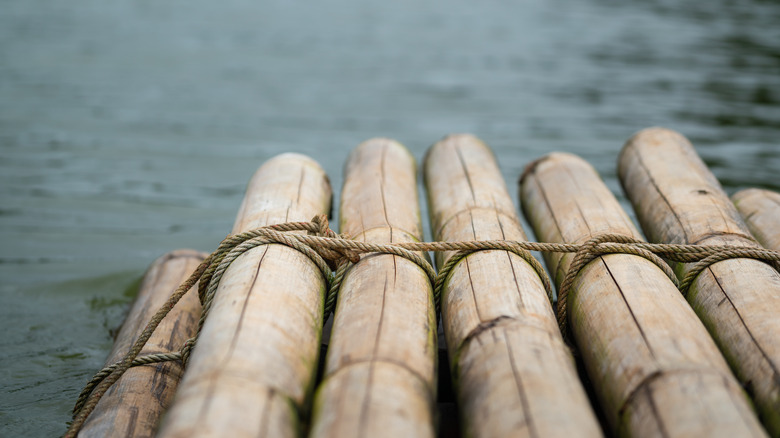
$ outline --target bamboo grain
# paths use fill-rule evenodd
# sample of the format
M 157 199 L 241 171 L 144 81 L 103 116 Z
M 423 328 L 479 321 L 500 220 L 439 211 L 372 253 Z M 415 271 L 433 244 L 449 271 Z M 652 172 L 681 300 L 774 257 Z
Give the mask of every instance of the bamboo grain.
M 293 437 L 299 434 L 301 418 L 308 411 L 319 352 L 326 281 L 314 263 L 301 253 L 278 243 L 253 248 L 235 260 L 225 273 L 219 286 L 209 317 L 204 326 L 171 409 L 162 425 L 160 437 L 218 436 L 243 437 Z M 266 162 L 251 179 L 233 229 L 235 233 L 277 223 L 292 221 L 307 221 L 317 214 L 326 214 L 329 210 L 331 191 L 327 177 L 318 164 L 309 158 L 298 154 L 282 154 Z
M 752 188 L 738 191 L 731 198 L 751 233 L 765 248 L 780 251 L 780 193 L 768 190 Z
M 311 437 L 431 437 L 435 435 L 434 420 L 436 393 L 436 319 L 430 282 L 424 271 L 414 263 L 399 256 L 375 254 L 364 256 L 346 275 L 339 294 L 327 356 L 324 380 L 316 392 Z M 361 144 L 351 154 L 346 165 L 340 212 L 340 231 L 359 241 L 382 243 L 418 241 L 422 238 L 414 159 L 402 145 L 389 139 L 372 139 Z
M 472 253 L 455 266 L 443 292 L 442 317 L 452 372 L 460 405 L 465 436 L 492 437 L 601 436 L 601 430 L 579 380 L 571 354 L 563 341 L 541 280 L 528 263 L 514 253 L 492 250 Z M 493 239 L 522 240 L 526 239 L 492 153 L 479 139 L 469 135 L 453 135 L 441 140 L 429 150 L 425 160 L 424 171 L 434 240 L 480 240 Z M 437 265 L 442 266 L 451 253 L 437 254 Z
M 687 139 L 676 132 L 660 128 L 650 128 L 635 134 L 625 145 L 620 155 L 618 169 L 621 182 L 632 203 L 643 230 L 651 242 L 694 244 L 726 244 L 748 247 L 759 246 L 742 221 L 736 209 Z M 735 374 L 755 403 L 762 421 L 772 436 L 780 436 L 780 317 L 780 273 L 765 263 L 750 259 L 731 259 L 714 264 L 700 274 L 689 290 L 687 299 L 723 353 Z M 681 278 L 687 267 L 679 264 L 677 271 Z
M 79 432 L 79 437 L 149 437 L 154 436 L 161 417 L 170 405 L 183 371 L 180 362 L 167 362 L 158 364 L 134 367 L 128 370 L 117 383 L 113 385 L 97 405 Z M 112 350 L 106 362 L 106 367 L 121 360 L 154 314 L 166 301 L 172 292 L 188 277 L 207 255 L 193 250 L 176 250 L 164 255 L 153 262 L 145 274 L 137 296 L 117 336 Z M 161 323 L 139 355 L 175 352 L 191 337 L 195 335 L 201 312 L 201 306 L 196 294 L 187 294 Z
M 759 437 L 765 434 L 746 396 L 705 328 L 673 283 L 660 268 L 642 257 L 626 254 L 614 254 L 598 257 L 581 270 L 568 297 L 569 325 L 598 398 L 613 431 L 622 436 L 643 437 Z M 641 236 L 609 190 L 592 167 L 582 159 L 570 154 L 555 153 L 546 156 L 530 165 L 521 179 L 521 202 L 526 217 L 540 241 L 579 244 L 601 234 L 620 234 L 639 240 Z M 547 253 L 546 258 L 549 271 L 553 274 L 559 287 L 573 260 L 573 254 Z

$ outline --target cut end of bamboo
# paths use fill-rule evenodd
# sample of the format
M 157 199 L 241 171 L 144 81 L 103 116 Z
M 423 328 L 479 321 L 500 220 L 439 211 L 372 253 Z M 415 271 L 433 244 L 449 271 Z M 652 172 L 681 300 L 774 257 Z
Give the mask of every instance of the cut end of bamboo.
M 619 153 L 618 158 L 618 162 L 621 161 L 624 152 L 630 144 L 637 143 L 647 144 L 649 146 L 661 146 L 665 143 L 671 141 L 690 145 L 688 139 L 678 132 L 664 127 L 657 126 L 645 128 L 635 133 L 628 139 Z
M 192 249 L 186 249 L 179 249 L 171 251 L 161 256 L 152 263 L 157 263 L 157 261 L 162 260 L 174 259 L 179 258 L 185 258 L 196 257 L 205 258 L 209 254 L 205 252 Z
M 423 167 L 425 167 L 431 153 L 436 149 L 439 144 L 450 142 L 465 142 L 480 143 L 484 145 L 481 139 L 474 135 L 469 133 L 453 133 L 444 136 L 430 147 L 429 147 L 424 156 L 423 161 Z
M 770 194 L 775 193 L 768 190 L 756 188 L 747 188 L 734 193 L 731 197 L 733 202 L 737 203 L 743 200 L 758 196 L 763 196 L 766 194 Z
M 750 231 L 762 246 L 780 252 L 780 193 L 764 189 L 750 188 L 735 193 L 731 198 L 738 211 L 739 211 Z
M 689 143 L 687 139 L 683 135 L 678 132 L 671 129 L 659 126 L 655 126 L 646 128 L 645 128 L 637 132 L 629 138 L 628 142 L 637 141 L 642 137 L 649 136 L 654 138 L 658 138 L 661 136 L 665 136 L 668 138 L 674 138 L 678 141 Z
M 698 154 L 691 143 L 681 134 L 665 128 L 649 128 L 636 134 L 625 143 L 618 160 L 618 176 L 624 191 L 628 194 L 642 227 L 650 241 L 657 242 L 692 244 L 722 244 L 743 242 L 748 245 L 755 244 L 755 241 L 718 181 Z M 674 209 L 684 208 L 685 214 L 675 214 Z M 631 195 L 646 191 L 647 196 Z
M 518 180 L 518 184 L 522 185 L 528 176 L 536 171 L 537 167 L 546 161 L 551 160 L 564 160 L 572 158 L 578 160 L 582 160 L 578 156 L 569 153 L 556 151 L 547 154 L 529 163 L 525 168 Z
M 492 150 L 480 139 L 470 134 L 454 134 L 446 137 L 435 144 L 429 149 L 423 163 L 425 184 L 428 189 L 429 201 L 430 222 L 434 236 L 441 236 L 447 223 L 457 221 L 459 217 L 480 210 L 493 215 L 499 214 L 517 221 L 516 209 L 509 194 Z M 521 228 L 512 226 L 521 234 L 520 240 L 526 240 Z M 488 236 L 472 236 L 471 239 L 488 239 Z M 436 172 L 433 168 L 446 168 L 447 172 Z M 436 202 L 435 197 L 446 199 L 446 202 Z M 437 257 L 437 263 L 442 261 L 448 257 Z M 480 180 L 480 184 L 474 184 L 475 180 Z M 503 238 L 499 235 L 491 238 Z
M 363 154 L 369 154 L 378 148 L 391 148 L 397 153 L 405 155 L 415 169 L 417 165 L 414 157 L 404 145 L 394 139 L 383 137 L 376 137 L 367 140 L 361 143 L 350 152 L 345 163 L 343 173 L 346 177 L 361 161 L 359 156 Z
M 263 171 L 266 168 L 278 168 L 278 167 L 291 165 L 296 166 L 304 166 L 313 170 L 322 175 L 328 185 L 328 188 L 331 188 L 330 181 L 326 173 L 318 161 L 307 155 L 299 153 L 289 152 L 276 155 L 268 160 L 258 169 L 256 173 Z
M 308 216 L 310 211 L 321 211 L 329 214 L 331 210 L 332 190 L 329 178 L 318 162 L 305 155 L 297 153 L 285 153 L 276 156 L 265 162 L 255 173 L 248 184 L 245 196 L 236 218 L 232 232 L 237 233 L 277 223 L 310 221 L 313 216 Z M 291 188 L 306 187 L 306 189 L 290 192 Z
M 537 236 L 546 241 L 577 244 L 583 243 L 599 234 L 618 234 L 633 238 L 641 238 L 641 235 L 592 165 L 580 157 L 571 153 L 553 152 L 539 159 L 524 175 L 519 188 L 522 209 L 526 218 L 534 227 Z M 575 254 L 547 252 L 543 254 L 554 281 L 559 281 L 563 279 Z M 574 193 L 578 195 L 572 198 L 562 195 Z M 570 223 L 573 217 L 580 218 L 574 223 Z M 559 220 L 565 224 L 558 224 Z

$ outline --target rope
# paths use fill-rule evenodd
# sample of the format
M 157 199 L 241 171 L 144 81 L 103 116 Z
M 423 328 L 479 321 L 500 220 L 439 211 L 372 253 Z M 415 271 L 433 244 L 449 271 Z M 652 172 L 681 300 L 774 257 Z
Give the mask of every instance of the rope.
M 479 251 L 494 250 L 502 250 L 514 253 L 530 264 L 539 277 L 551 302 L 553 302 L 554 298 L 552 289 L 549 278 L 541 265 L 537 259 L 533 257 L 529 251 L 522 248 L 520 242 L 506 241 L 495 241 L 494 244 L 484 248 L 471 248 L 458 251 L 454 255 L 450 257 L 440 269 L 439 273 L 436 277 L 434 284 L 434 297 L 436 301 L 438 312 L 440 298 L 445 285 L 451 274 L 455 266 L 469 255 Z
M 674 273 L 668 264 L 660 257 L 648 249 L 641 247 L 642 242 L 627 236 L 615 234 L 605 234 L 594 237 L 582 244 L 576 253 L 564 278 L 559 289 L 557 312 L 557 320 L 565 340 L 569 343 L 568 319 L 567 315 L 568 297 L 572 288 L 574 281 L 581 270 L 589 263 L 602 255 L 614 253 L 622 253 L 634 255 L 647 259 L 660 268 L 679 289 L 679 284 Z M 604 246 L 603 243 L 612 243 L 617 245 Z M 688 290 L 684 290 L 684 295 Z
M 349 269 L 360 260 L 360 255 L 370 253 L 390 254 L 402 257 L 418 265 L 428 277 L 433 287 L 433 301 L 438 315 L 443 290 L 455 266 L 470 255 L 480 251 L 499 250 L 514 253 L 530 264 L 539 277 L 550 301 L 554 304 L 554 297 L 549 278 L 538 260 L 528 251 L 570 253 L 576 254 L 559 288 L 557 304 L 557 319 L 564 337 L 568 342 L 567 307 L 573 284 L 580 271 L 592 261 L 603 255 L 618 253 L 629 254 L 645 258 L 660 268 L 686 297 L 690 287 L 701 272 L 714 263 L 733 258 L 748 258 L 766 261 L 780 272 L 780 252 L 757 248 L 722 245 L 710 246 L 645 243 L 627 236 L 612 234 L 599 235 L 582 244 L 573 244 L 496 240 L 445 242 L 412 242 L 385 244 L 355 241 L 331 231 L 326 216 L 320 215 L 307 222 L 292 222 L 273 225 L 229 236 L 221 242 L 217 250 L 204 260 L 185 282 L 181 284 L 152 318 L 126 355 L 118 362 L 104 368 L 91 379 L 82 391 L 74 407 L 73 421 L 64 437 L 75 437 L 102 396 L 130 367 L 178 360 L 185 367 L 210 310 L 221 279 L 230 264 L 247 251 L 262 245 L 281 244 L 294 249 L 305 255 L 317 266 L 329 286 L 325 297 L 323 325 L 335 307 L 340 286 Z M 176 304 L 196 283 L 203 310 L 195 336 L 185 342 L 179 352 L 165 353 L 138 356 L 157 326 Z M 428 252 L 454 251 L 437 275 L 430 263 L 417 253 Z M 680 283 L 664 258 L 670 261 L 694 264 Z

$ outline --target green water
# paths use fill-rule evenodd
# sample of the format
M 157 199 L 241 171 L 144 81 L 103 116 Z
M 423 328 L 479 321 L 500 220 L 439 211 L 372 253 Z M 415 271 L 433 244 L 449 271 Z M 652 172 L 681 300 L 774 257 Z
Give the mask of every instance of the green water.
M 72 403 L 85 381 L 101 366 L 139 277 L 154 258 L 172 249 L 187 247 L 210 251 L 229 230 L 250 176 L 263 161 L 283 151 L 298 151 L 316 158 L 340 188 L 342 164 L 351 148 L 369 137 L 386 136 L 402 141 L 420 160 L 428 146 L 449 132 L 473 132 L 493 147 L 513 195 L 517 177 L 528 162 L 552 150 L 570 151 L 590 160 L 627 207 L 615 176 L 616 156 L 625 139 L 641 128 L 662 124 L 689 137 L 729 193 L 752 185 L 780 190 L 780 3 L 773 1 L 670 1 L 556 0 L 449 2 L 328 0 L 305 6 L 283 1 L 201 1 L 0 0 L 0 297 L 2 392 L 0 396 L 0 436 L 49 436 L 63 433 Z

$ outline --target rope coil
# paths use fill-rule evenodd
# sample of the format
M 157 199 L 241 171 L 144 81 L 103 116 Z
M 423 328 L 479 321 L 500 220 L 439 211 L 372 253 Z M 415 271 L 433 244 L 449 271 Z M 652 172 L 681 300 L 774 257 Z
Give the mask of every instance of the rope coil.
M 227 237 L 174 292 L 153 317 L 123 359 L 101 370 L 90 380 L 82 391 L 73 409 L 73 420 L 65 437 L 75 437 L 102 396 L 130 367 L 179 360 L 185 368 L 210 309 L 224 272 L 242 254 L 251 249 L 268 244 L 282 244 L 305 254 L 320 270 L 328 285 L 324 306 L 323 324 L 334 309 L 339 289 L 349 269 L 360 260 L 362 254 L 373 253 L 390 254 L 406 258 L 419 266 L 425 273 L 433 286 L 433 300 L 438 316 L 442 292 L 455 266 L 470 255 L 480 251 L 497 250 L 512 252 L 527 262 L 538 275 L 550 301 L 555 306 L 554 295 L 549 278 L 539 262 L 529 251 L 571 253 L 576 254 L 559 288 L 557 304 L 557 319 L 565 340 L 569 341 L 567 314 L 568 302 L 575 279 L 584 267 L 602 255 L 619 253 L 635 255 L 649 260 L 663 271 L 685 296 L 696 278 L 703 270 L 715 263 L 732 258 L 747 258 L 766 261 L 780 272 L 780 252 L 759 248 L 727 246 L 709 246 L 645 243 L 624 235 L 610 234 L 599 235 L 582 244 L 573 244 L 496 240 L 448 242 L 411 242 L 388 244 L 378 244 L 352 240 L 331 230 L 325 215 L 320 215 L 307 222 L 294 222 L 272 225 Z M 179 351 L 138 356 L 140 352 L 159 324 L 175 305 L 197 283 L 203 310 L 195 336 L 185 342 Z M 455 251 L 454 255 L 448 258 L 437 274 L 429 262 L 417 253 L 429 251 Z M 695 263 L 680 283 L 665 260 L 684 263 Z

